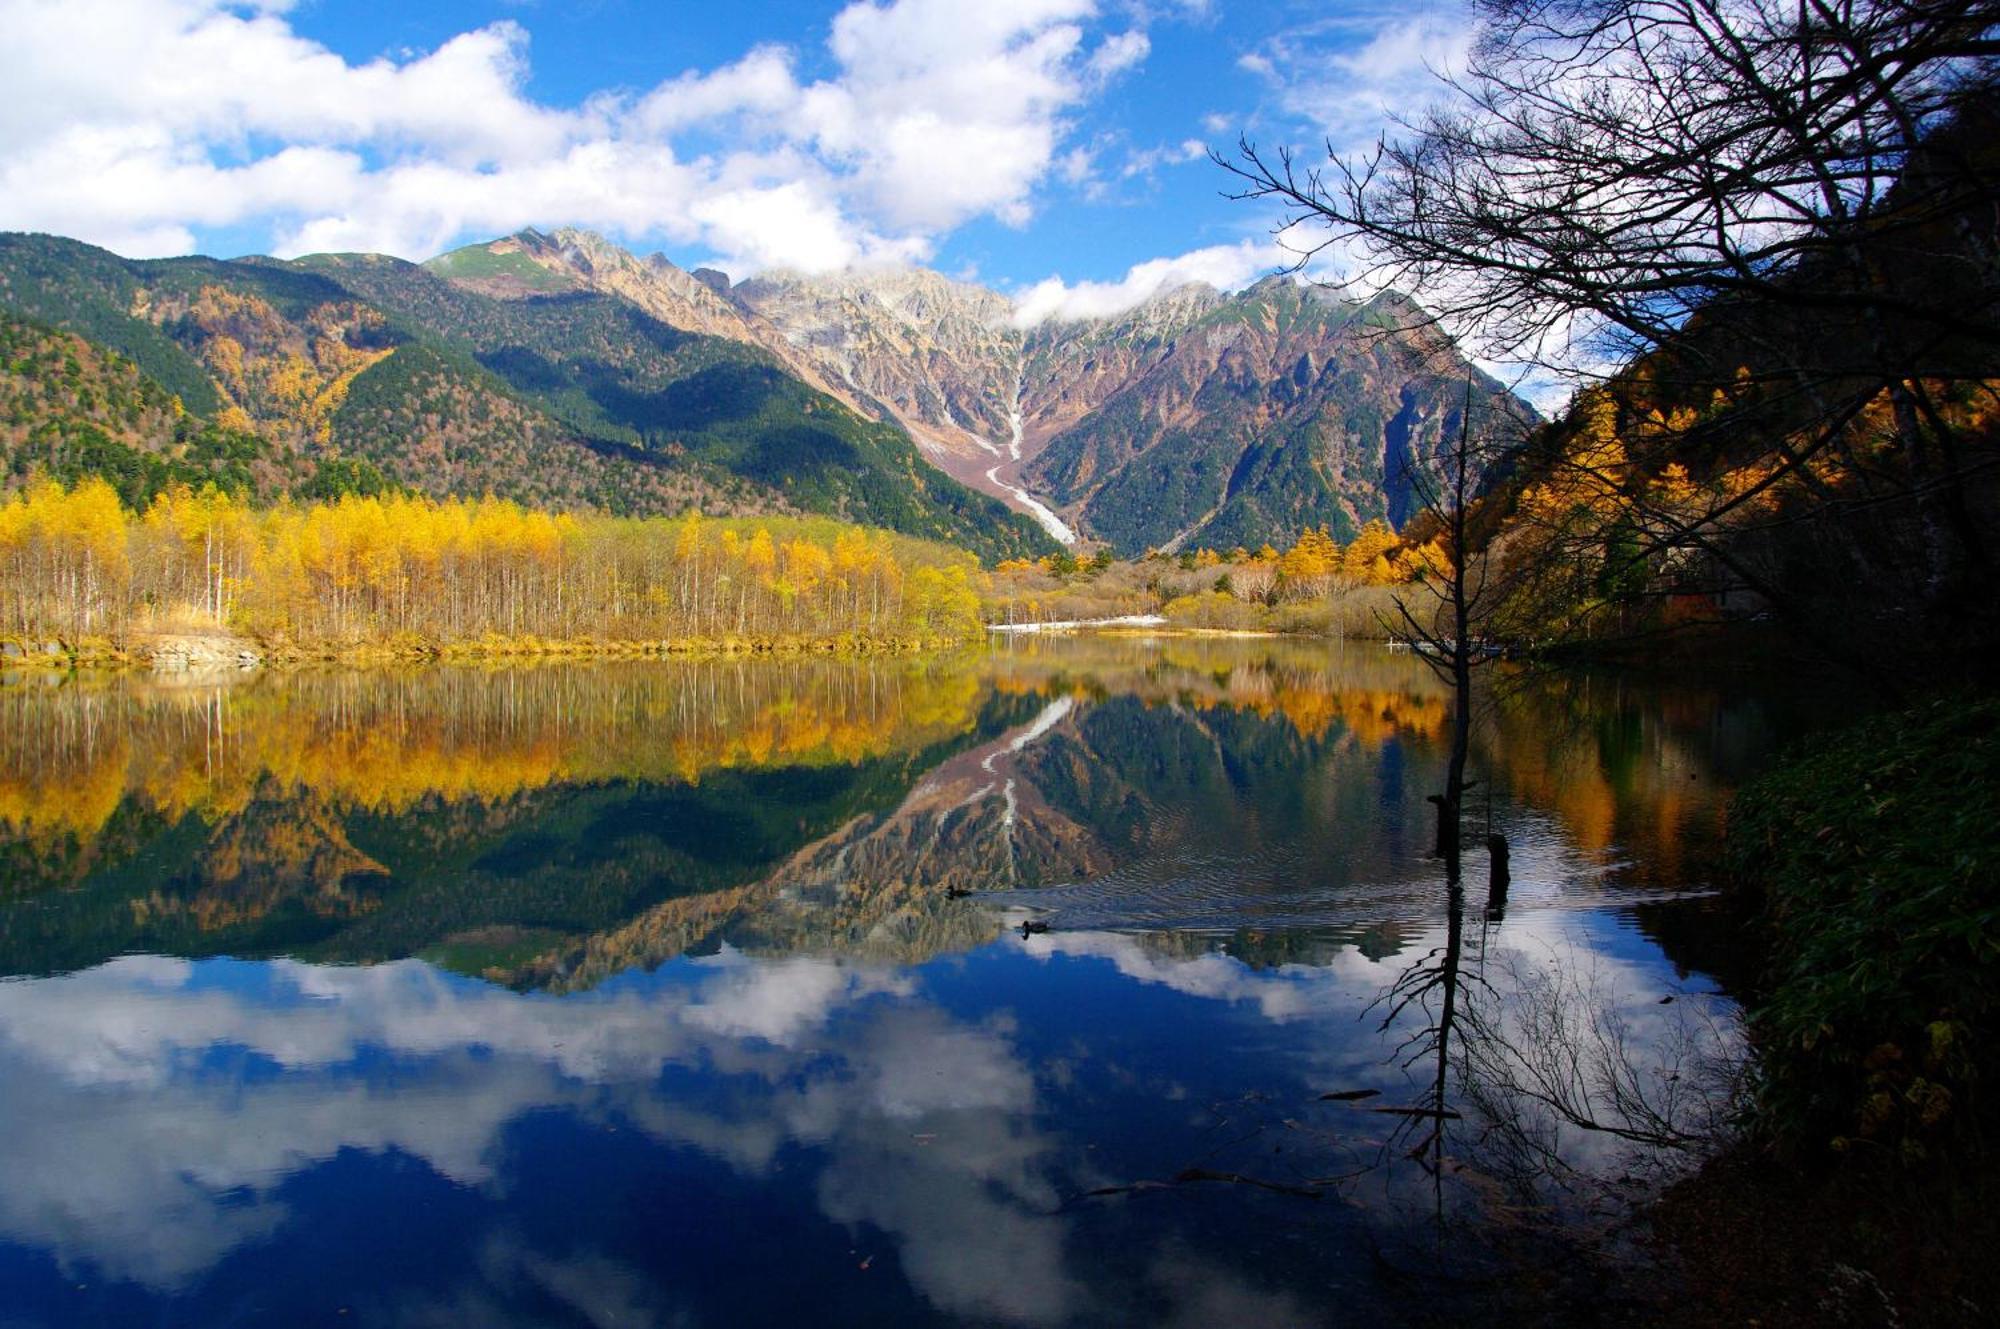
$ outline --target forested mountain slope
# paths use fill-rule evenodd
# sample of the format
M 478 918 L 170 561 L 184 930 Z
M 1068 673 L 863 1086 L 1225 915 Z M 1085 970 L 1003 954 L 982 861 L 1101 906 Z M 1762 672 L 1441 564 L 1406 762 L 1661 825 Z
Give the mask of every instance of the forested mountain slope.
M 290 488 L 307 478 L 293 458 L 278 455 L 265 439 L 192 416 L 177 399 L 131 360 L 79 336 L 0 312 L 0 481 L 17 484 L 36 474 L 70 483 L 90 474 L 105 477 L 128 503 L 137 504 L 171 483 L 217 483 L 234 491 L 269 494 Z
M 262 440 L 278 468 L 270 482 L 312 474 L 321 459 L 367 460 L 398 482 L 435 494 L 491 492 L 545 504 L 588 504 L 631 513 L 676 511 L 692 502 L 716 512 L 812 511 L 944 540 L 996 557 L 1047 547 L 1032 525 L 928 466 L 899 429 L 863 418 L 791 376 L 765 351 L 668 326 L 620 297 L 548 283 L 494 294 L 447 282 L 418 266 L 379 256 L 322 256 L 299 261 L 179 259 L 136 262 L 53 236 L 0 235 L 0 310 L 43 321 L 121 355 L 194 421 Z M 165 459 L 185 445 L 156 431 L 129 446 Z

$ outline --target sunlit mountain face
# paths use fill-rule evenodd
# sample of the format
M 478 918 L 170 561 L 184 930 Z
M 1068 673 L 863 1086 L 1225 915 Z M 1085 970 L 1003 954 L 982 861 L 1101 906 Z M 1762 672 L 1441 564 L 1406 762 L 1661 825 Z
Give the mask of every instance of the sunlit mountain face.
M 1475 817 L 1511 842 L 1512 879 L 1494 890 L 1482 856 L 1455 885 L 1428 848 L 1450 707 L 1423 663 L 1369 645 L 1044 639 L 933 661 L 754 661 L 45 682 L 19 675 L 0 687 L 0 1011 L 0 1301 L 29 1322 L 754 1323 L 758 1322 L 1321 1323 L 1331 1305 L 1384 1322 L 1453 1302 L 1482 1266 L 1560 1241 L 1558 1171 L 1663 1177 L 1714 1101 L 1703 1090 L 1738 1047 L 1724 920 L 1702 874 L 1730 786 L 1786 722 L 1773 706 L 1614 680 L 1496 677 L 1475 738 Z M 1605 1053 L 1636 1095 L 1548 1102 L 1549 1047 Z M 1645 1131 L 1602 1129 L 1612 1110 L 1649 1115 Z M 1438 1267 L 1437 1223 L 1465 1236 Z M 1495 1227 L 1530 1201 L 1545 1218 Z

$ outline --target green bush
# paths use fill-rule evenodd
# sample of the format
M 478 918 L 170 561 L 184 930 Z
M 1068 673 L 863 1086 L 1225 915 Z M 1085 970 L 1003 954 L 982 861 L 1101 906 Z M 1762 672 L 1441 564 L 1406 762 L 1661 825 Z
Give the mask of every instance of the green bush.
M 1763 892 L 1770 950 L 1767 980 L 1749 1012 L 1761 1059 L 1758 1122 L 1781 1149 L 1800 1155 L 1823 1150 L 1910 1162 L 1954 1156 L 1982 1145 L 1990 1104 L 1980 1094 L 2000 1058 L 1990 1037 L 2000 1013 L 2000 738 L 2000 701 L 1960 701 L 1877 718 L 1811 746 L 1741 792 L 1732 813 L 1727 853 L 1733 875 Z

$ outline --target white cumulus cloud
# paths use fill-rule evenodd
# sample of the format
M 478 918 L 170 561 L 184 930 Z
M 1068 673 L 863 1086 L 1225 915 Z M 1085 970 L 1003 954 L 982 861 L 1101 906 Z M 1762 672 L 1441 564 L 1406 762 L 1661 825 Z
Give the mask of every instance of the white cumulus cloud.
M 1098 35 L 1099 0 L 1026 0 L 970 7 L 957 0 L 856 0 L 838 12 L 825 39 L 830 73 L 803 81 L 798 50 L 766 44 L 719 68 L 682 72 L 636 94 L 606 90 L 571 108 L 541 104 L 528 94 L 532 36 L 522 24 L 504 20 L 458 35 L 427 52 L 355 63 L 294 31 L 281 4 L 246 6 L 218 0 L 0 0 L 0 84 L 0 227 L 68 233 L 139 257 L 188 251 L 205 228 L 262 232 L 275 253 L 368 248 L 420 259 L 462 238 L 567 222 L 709 250 L 737 269 L 780 265 L 807 270 L 927 257 L 942 234 L 982 215 L 1019 225 L 1032 216 L 1036 188 L 1059 171 L 1070 118 L 1116 74 L 1144 60 L 1150 43 L 1138 28 Z

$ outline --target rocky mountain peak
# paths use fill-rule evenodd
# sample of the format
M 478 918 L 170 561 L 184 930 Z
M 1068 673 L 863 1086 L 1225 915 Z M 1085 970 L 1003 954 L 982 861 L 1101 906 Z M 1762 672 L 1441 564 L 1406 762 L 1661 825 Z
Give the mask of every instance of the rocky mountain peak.
M 1074 525 L 1128 548 L 1179 543 L 1280 543 L 1323 521 L 1342 531 L 1407 510 L 1399 491 L 1411 464 L 1441 447 L 1468 376 L 1484 394 L 1506 395 L 1460 356 L 1411 299 L 1391 291 L 1371 295 L 1276 273 L 1233 295 L 1197 281 L 1173 286 L 1113 314 L 1019 326 L 1016 302 L 999 292 L 916 266 L 876 266 L 823 274 L 773 270 L 734 284 L 716 270 L 685 271 L 659 255 L 640 260 L 593 232 L 567 228 L 546 235 L 531 230 L 432 261 L 440 276 L 523 297 L 587 288 L 623 297 L 669 325 L 760 346 L 795 374 L 865 415 L 902 425 L 931 461 L 959 480 L 1003 499 L 1064 538 Z
M 782 271 L 763 274 L 735 288 L 740 302 L 759 310 L 783 312 L 794 308 L 844 312 L 865 323 L 885 315 L 922 336 L 987 339 L 1009 327 L 1013 303 L 995 291 L 949 278 L 935 271 L 914 267 L 872 267 L 814 276 Z
M 768 273 L 734 287 L 731 295 L 741 307 L 781 332 L 793 346 L 814 358 L 826 375 L 848 386 L 908 428 L 935 458 L 994 456 L 1009 438 L 1021 339 L 1011 326 L 1012 302 L 998 293 L 916 267 L 883 267 L 816 276 L 787 272 Z

